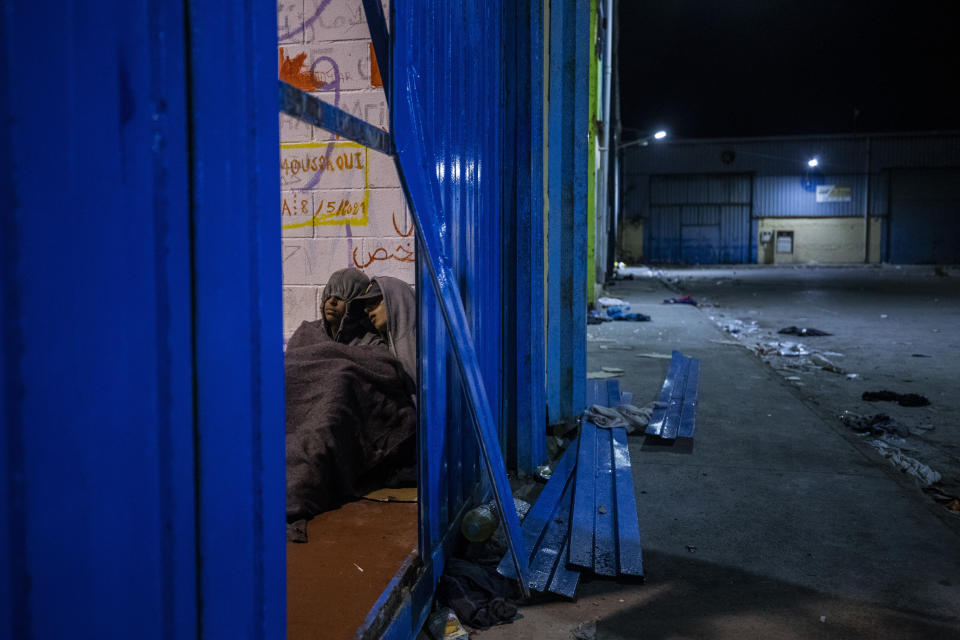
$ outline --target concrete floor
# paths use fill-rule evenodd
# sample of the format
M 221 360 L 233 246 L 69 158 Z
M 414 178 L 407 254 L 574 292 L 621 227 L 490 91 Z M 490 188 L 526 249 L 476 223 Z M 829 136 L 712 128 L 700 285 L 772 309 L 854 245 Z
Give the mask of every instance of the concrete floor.
M 489 640 L 500 638 L 960 638 L 960 518 L 933 500 L 834 417 L 840 409 L 891 414 L 909 424 L 934 424 L 934 428 L 907 439 L 912 451 L 955 483 L 958 469 L 957 376 L 960 351 L 960 274 L 934 276 L 932 269 L 858 268 L 746 268 L 733 270 L 689 269 L 657 273 L 635 269 L 636 280 L 619 281 L 607 291 L 654 318 L 650 323 L 614 322 L 588 327 L 588 370 L 611 366 L 625 369 L 620 388 L 634 392 L 636 405 L 657 397 L 669 360 L 637 356 L 677 349 L 701 359 L 702 369 L 696 438 L 691 449 L 650 446 L 641 435 L 630 440 L 647 579 L 641 586 L 597 580 L 580 584 L 575 603 L 546 598 L 521 608 L 521 620 L 474 635 Z M 764 333 L 789 325 L 811 326 L 836 334 L 825 338 L 786 338 L 844 355 L 831 357 L 858 378 L 818 370 L 781 372 L 740 344 L 775 339 Z M 863 391 L 879 389 L 920 393 L 931 399 L 931 407 L 907 409 L 891 403 L 866 403 L 858 398 Z M 717 327 L 731 318 L 758 321 L 758 333 L 739 340 Z M 680 292 L 718 306 L 663 305 L 661 301 Z

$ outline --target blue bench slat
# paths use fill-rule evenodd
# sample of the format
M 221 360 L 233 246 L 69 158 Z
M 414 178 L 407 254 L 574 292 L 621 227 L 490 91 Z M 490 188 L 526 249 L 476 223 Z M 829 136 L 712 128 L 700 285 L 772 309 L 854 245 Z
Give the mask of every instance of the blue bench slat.
M 679 429 L 687 376 L 690 364 L 690 359 L 683 356 L 677 352 L 673 352 L 680 357 L 680 363 L 670 391 L 669 405 L 666 410 L 661 431 L 661 437 L 667 439 L 676 438 Z
M 594 525 L 597 447 L 597 427 L 589 422 L 584 420 L 581 430 L 575 477 L 568 557 L 569 563 L 577 567 L 592 568 L 593 564 Z
M 579 573 L 565 566 L 565 560 L 564 549 L 567 544 L 570 521 L 570 510 L 573 491 L 572 482 L 567 482 L 557 508 L 548 524 L 536 553 L 530 564 L 530 575 L 529 588 L 540 592 L 545 591 L 559 573 L 558 580 L 568 584 L 572 581 L 574 588 L 579 577 Z M 577 573 L 576 580 L 567 574 Z
M 606 391 L 604 387 L 604 381 L 597 379 L 587 379 L 586 400 L 586 405 L 589 406 L 596 404 L 604 404 L 606 397 Z
M 664 381 L 658 400 L 658 405 L 654 409 L 651 418 L 645 431 L 649 435 L 660 436 L 663 428 L 663 423 L 674 386 L 682 364 L 683 356 L 677 351 L 673 351 L 667 374 Z
M 618 546 L 617 553 L 619 574 L 639 577 L 643 577 L 642 551 L 631 464 L 627 442 L 627 435 L 624 428 L 612 429 L 614 475 L 616 494 L 616 513 Z
M 660 393 L 658 405 L 654 410 L 644 433 L 664 439 L 674 439 L 678 437 L 692 438 L 695 427 L 695 419 L 699 381 L 700 364 L 699 359 L 685 356 L 678 351 L 673 351 L 669 368 Z
M 572 480 L 572 475 L 576 462 L 578 447 L 578 442 L 576 438 L 571 443 L 564 454 L 558 462 L 549 480 L 525 518 L 521 527 L 523 539 L 530 556 L 531 561 L 535 557 L 547 527 L 554 518 L 566 487 Z M 516 579 L 516 574 L 514 564 L 508 553 L 501 561 L 497 569 L 500 574 L 511 579 Z
M 594 547 L 592 569 L 597 575 L 610 576 L 617 576 L 616 529 L 616 519 L 617 501 L 614 487 L 613 466 L 613 452 L 612 429 L 597 429 L 597 446 L 596 479 L 594 502 Z
M 690 365 L 686 383 L 686 387 L 679 428 L 678 433 L 678 437 L 692 438 L 695 430 L 695 418 L 697 403 L 699 381 L 700 363 L 698 359 L 692 359 Z
M 615 380 L 606 380 L 606 395 L 605 406 L 610 407 L 616 407 L 620 402 L 620 396 L 619 381 Z
M 566 560 L 568 553 L 569 537 L 564 535 L 563 545 L 555 561 L 554 571 L 548 586 L 548 591 L 572 599 L 580 577 L 580 571 L 566 567 Z M 569 514 L 573 492 L 572 485 L 568 484 L 561 505 L 565 505 L 566 509 L 565 513 Z M 564 526 L 566 534 L 569 530 L 569 522 L 568 522 Z

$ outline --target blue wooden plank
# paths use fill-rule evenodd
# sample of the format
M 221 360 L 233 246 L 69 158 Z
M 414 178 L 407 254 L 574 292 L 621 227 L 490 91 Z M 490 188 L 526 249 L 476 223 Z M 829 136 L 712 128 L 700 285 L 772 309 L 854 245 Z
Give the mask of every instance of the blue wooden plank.
M 448 231 L 441 214 L 442 206 L 436 179 L 436 167 L 427 154 L 427 130 L 423 121 L 424 110 L 420 104 L 418 82 L 419 72 L 414 64 L 394 75 L 395 95 L 404 97 L 394 103 L 392 113 L 397 151 L 396 166 L 407 197 L 420 244 L 419 252 L 423 257 L 449 333 L 454 356 L 468 400 L 468 410 L 487 473 L 491 480 L 493 495 L 503 519 L 509 549 L 516 565 L 522 591 L 527 592 L 528 562 L 499 443 L 497 424 L 489 401 L 456 275 L 444 246 L 444 238 Z M 395 51 L 403 49 L 406 36 L 400 37 L 405 30 L 396 28 L 398 41 Z
M 603 385 L 603 381 L 595 379 L 590 379 L 586 381 L 586 402 L 588 406 L 599 404 L 605 404 L 605 389 Z
M 692 438 L 694 434 L 699 384 L 700 364 L 699 359 L 693 358 L 690 363 L 686 384 L 678 437 Z
M 614 407 L 620 404 L 620 396 L 619 381 L 615 380 L 606 380 L 606 397 L 605 406 L 610 407 Z
M 670 389 L 670 395 L 663 421 L 663 425 L 660 436 L 665 439 L 675 439 L 678 433 L 685 389 L 690 363 L 690 359 L 680 355 L 679 366 Z
M 522 525 L 523 537 L 532 559 L 536 554 L 544 533 L 558 511 L 558 505 L 575 469 L 578 447 L 578 440 L 574 439 L 558 462 L 548 482 L 529 511 Z M 509 578 L 516 578 L 516 574 L 511 560 L 507 553 L 501 561 L 498 567 L 498 572 Z
M 658 404 L 654 409 L 647 427 L 645 433 L 649 435 L 660 436 L 663 429 L 663 423 L 676 378 L 681 367 L 682 357 L 679 352 L 674 351 L 672 355 L 667 374 L 663 383 L 658 399 Z
M 619 575 L 643 576 L 642 551 L 632 472 L 625 428 L 611 429 L 612 435 L 614 475 L 616 498 L 617 571 Z
M 613 466 L 613 452 L 612 429 L 597 429 L 597 443 L 596 476 L 594 506 L 594 533 L 593 570 L 597 575 L 610 576 L 617 576 L 616 527 L 617 500 L 614 489 Z
M 598 429 L 592 423 L 584 421 L 580 433 L 570 531 L 568 562 L 577 567 L 592 569 L 594 556 L 595 498 Z
M 530 562 L 530 588 L 541 592 L 547 590 L 556 577 L 558 588 L 562 585 L 576 584 L 580 573 L 566 566 L 564 549 L 568 542 L 571 519 L 571 503 L 573 495 L 573 483 L 568 480 L 553 517 L 549 521 L 536 555 Z M 569 574 L 577 574 L 576 578 Z
M 547 590 L 552 593 L 573 599 L 581 575 L 579 571 L 566 567 L 566 559 L 568 555 L 569 537 L 564 538 L 563 544 L 558 555 L 556 564 L 553 575 L 548 585 Z
M 389 133 L 336 107 L 279 79 L 278 84 L 279 111 L 309 124 L 331 132 L 337 135 L 388 155 L 393 155 L 393 142 Z
M 633 396 L 633 392 L 621 392 L 620 404 L 625 404 L 627 405 L 632 404 Z

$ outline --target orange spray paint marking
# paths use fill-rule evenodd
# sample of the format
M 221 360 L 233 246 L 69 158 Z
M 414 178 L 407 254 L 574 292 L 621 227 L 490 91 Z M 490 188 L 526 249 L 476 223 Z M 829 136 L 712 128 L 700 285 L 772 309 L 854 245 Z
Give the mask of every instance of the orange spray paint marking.
M 370 55 L 370 82 L 372 87 L 382 87 L 383 84 L 373 45 L 373 42 L 369 43 Z
M 284 48 L 279 47 L 279 78 L 284 81 L 304 91 L 314 91 L 323 87 L 325 83 L 321 80 L 309 69 L 305 69 L 304 65 L 306 61 L 307 53 L 302 53 L 296 56 L 292 59 L 284 55 Z

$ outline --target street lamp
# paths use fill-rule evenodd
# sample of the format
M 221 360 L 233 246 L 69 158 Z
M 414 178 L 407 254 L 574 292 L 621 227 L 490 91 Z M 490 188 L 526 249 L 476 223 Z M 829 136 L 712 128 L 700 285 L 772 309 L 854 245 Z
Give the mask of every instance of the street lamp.
M 647 146 L 653 140 L 661 140 L 667 137 L 668 133 L 664 130 L 659 130 L 654 133 L 629 142 L 623 143 L 618 145 L 617 148 L 621 150 L 629 147 L 638 145 L 643 146 Z
M 808 160 L 807 164 L 809 168 L 814 168 L 818 166 L 819 162 L 818 158 L 815 157 Z

